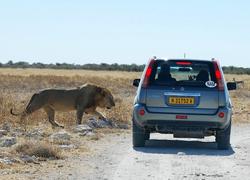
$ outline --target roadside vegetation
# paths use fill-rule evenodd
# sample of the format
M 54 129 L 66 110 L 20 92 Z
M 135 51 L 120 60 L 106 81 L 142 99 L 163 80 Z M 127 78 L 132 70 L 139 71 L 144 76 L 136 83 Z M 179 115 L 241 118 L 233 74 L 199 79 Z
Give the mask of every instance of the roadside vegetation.
M 54 145 L 50 143 L 46 142 L 42 142 L 32 141 L 28 140 L 30 141 L 26 141 L 17 145 L 15 149 L 17 153 L 24 155 L 35 156 L 40 158 L 44 158 L 59 159 L 61 158 L 60 149 Z

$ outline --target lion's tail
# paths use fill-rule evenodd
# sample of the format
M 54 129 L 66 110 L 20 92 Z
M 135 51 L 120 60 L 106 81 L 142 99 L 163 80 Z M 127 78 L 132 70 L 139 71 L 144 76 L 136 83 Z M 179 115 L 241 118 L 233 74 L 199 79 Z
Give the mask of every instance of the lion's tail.
M 13 108 L 11 108 L 10 111 L 11 114 L 15 116 L 19 116 L 20 115 L 24 113 L 22 112 L 18 113 L 14 113 L 13 110 Z
M 17 116 L 25 114 L 29 112 L 30 110 L 29 111 L 32 102 L 33 102 L 34 99 L 37 95 L 38 94 L 34 94 L 31 98 L 28 104 L 23 112 L 15 113 L 13 112 L 13 108 L 10 109 L 10 113 L 15 116 Z

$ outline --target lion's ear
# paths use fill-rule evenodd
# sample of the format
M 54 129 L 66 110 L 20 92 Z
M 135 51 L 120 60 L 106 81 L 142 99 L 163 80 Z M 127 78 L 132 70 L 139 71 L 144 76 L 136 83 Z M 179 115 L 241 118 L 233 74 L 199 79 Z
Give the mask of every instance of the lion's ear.
M 104 95 L 105 95 L 105 93 L 103 89 L 104 88 L 99 87 L 98 86 L 96 90 L 99 94 Z

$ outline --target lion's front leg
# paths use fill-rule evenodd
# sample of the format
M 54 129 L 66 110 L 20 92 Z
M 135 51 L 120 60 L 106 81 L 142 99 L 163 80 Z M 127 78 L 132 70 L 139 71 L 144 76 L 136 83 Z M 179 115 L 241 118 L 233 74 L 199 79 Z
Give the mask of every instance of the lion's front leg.
M 99 118 L 100 119 L 106 119 L 106 118 L 102 113 L 98 112 L 95 110 L 93 111 L 87 112 Z
M 82 115 L 83 117 L 84 110 L 80 108 L 77 108 L 77 117 L 76 124 L 79 124 L 77 125 L 81 124 L 82 120 Z
M 98 119 L 106 119 L 106 117 L 101 113 L 97 111 L 96 112 L 96 107 L 94 106 L 89 108 L 88 108 L 84 111 L 88 114 L 90 114 L 94 116 L 98 117 Z

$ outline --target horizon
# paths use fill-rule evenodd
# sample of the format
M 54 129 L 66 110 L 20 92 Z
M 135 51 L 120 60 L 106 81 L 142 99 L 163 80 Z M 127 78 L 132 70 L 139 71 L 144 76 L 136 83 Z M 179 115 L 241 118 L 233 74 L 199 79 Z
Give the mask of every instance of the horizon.
M 25 62 L 23 63 L 28 63 L 29 65 L 36 64 L 40 63 L 45 65 L 49 65 L 52 64 L 50 65 L 62 64 L 66 64 L 76 66 L 83 66 L 88 64 L 99 65 L 103 64 L 112 65 L 116 64 L 119 65 L 132 65 L 141 66 L 146 65 L 147 62 L 143 64 L 129 63 L 130 64 L 115 63 L 117 62 L 113 63 L 106 63 L 100 62 L 102 63 L 92 63 L 78 64 L 74 63 L 62 62 L 54 62 L 48 63 L 38 62 L 34 62 L 20 61 L 16 61 L 10 60 L 5 63 L 2 63 L 0 60 L 0 63 L 7 65 L 6 64 L 11 61 L 15 64 L 16 63 Z M 249 69 L 249 67 L 245 67 L 239 66 L 227 65 L 229 66 L 222 65 L 222 67 L 231 67 L 240 68 Z M 191 60 L 191 59 L 182 59 L 185 60 Z M 195 59 L 192 59 L 192 61 L 193 60 Z M 29 66 L 28 68 L 30 68 Z M 31 68 L 33 68 L 32 66 Z
M 34 1 L 30 0 L 22 1 L 15 0 L 9 1 L 1 2 L 0 11 L 0 50 L 0 63 L 7 63 L 10 59 L 14 62 L 23 61 L 30 63 L 38 62 L 46 64 L 54 63 L 85 64 L 93 63 L 98 64 L 102 63 L 113 64 L 134 64 L 141 65 L 146 63 L 151 56 L 174 58 L 184 58 L 184 53 L 187 59 L 210 59 L 215 58 L 219 60 L 222 66 L 230 66 L 250 68 L 248 57 L 250 38 L 250 13 L 248 9 L 250 2 L 245 0 L 241 0 L 236 2 L 224 0 L 218 1 L 200 1 L 196 0 L 184 1 L 167 1 L 161 0 L 156 2 L 146 1 L 133 1 L 119 2 L 112 0 L 101 2 L 96 1 L 88 2 L 78 0 L 72 1 L 60 0 L 50 1 L 46 0 L 40 1 Z

